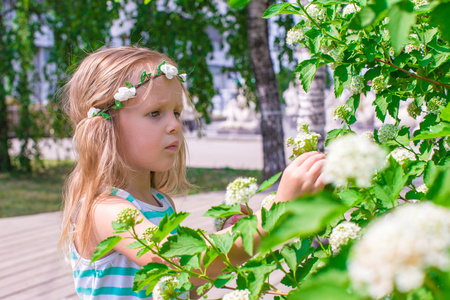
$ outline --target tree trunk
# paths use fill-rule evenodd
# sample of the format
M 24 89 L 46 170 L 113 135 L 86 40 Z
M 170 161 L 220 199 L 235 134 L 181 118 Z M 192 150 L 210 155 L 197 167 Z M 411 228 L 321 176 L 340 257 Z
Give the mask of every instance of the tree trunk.
M 267 20 L 262 18 L 263 13 L 269 6 L 269 0 L 252 0 L 247 7 L 247 24 L 250 56 L 253 72 L 255 78 L 256 94 L 261 114 L 261 128 L 263 143 L 264 168 L 263 173 L 264 178 L 267 179 L 284 169 L 286 165 L 285 161 L 284 146 L 284 137 L 282 123 L 281 104 L 280 106 L 277 84 L 269 49 L 268 32 L 268 24 Z
M 8 151 L 9 147 L 8 134 L 8 115 L 6 101 L 6 93 L 3 80 L 1 80 L 0 83 L 0 172 L 5 172 L 11 170 L 11 162 L 10 157 Z M 9 59 L 6 55 L 6 44 L 2 38 L 0 41 L 0 77 L 1 79 L 5 78 L 6 69 L 6 65 L 9 61 Z M 4 23 L 3 16 L 4 15 L 0 14 L 0 32 L 5 33 L 5 28 Z

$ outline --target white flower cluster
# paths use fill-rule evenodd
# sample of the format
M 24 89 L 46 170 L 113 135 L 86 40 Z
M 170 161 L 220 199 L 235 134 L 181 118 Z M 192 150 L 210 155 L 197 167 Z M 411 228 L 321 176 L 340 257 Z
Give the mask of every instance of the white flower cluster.
M 222 299 L 225 300 L 249 300 L 250 296 L 250 293 L 248 289 L 244 289 L 246 290 L 236 290 L 225 295 Z
M 330 66 L 333 70 L 341 63 L 342 63 L 344 58 L 344 54 L 337 49 L 331 50 L 328 54 L 333 58 L 335 62 L 331 63 Z
M 286 42 L 288 45 L 292 45 L 297 42 L 302 42 L 305 38 L 305 32 L 311 28 L 307 27 L 294 27 L 289 30 L 286 35 Z
M 413 42 L 412 44 L 408 44 L 404 46 L 405 53 L 410 53 L 415 50 L 420 51 L 425 49 L 425 48 L 424 44 L 421 43 L 417 34 L 410 34 L 409 39 Z
M 136 96 L 136 88 L 134 87 L 129 88 L 127 87 L 120 87 L 117 93 L 114 95 L 114 99 L 120 101 L 120 102 L 127 101 L 127 100 Z
M 356 289 L 365 291 L 375 300 L 386 296 L 392 292 L 395 286 L 397 290 L 403 293 L 419 287 L 423 284 L 426 268 L 435 267 L 446 271 L 450 266 L 450 258 L 449 254 L 450 246 L 450 210 L 437 206 L 430 202 L 424 202 L 416 204 L 406 204 L 396 209 L 393 213 L 373 222 L 361 239 L 353 248 L 348 265 L 349 274 L 353 285 Z
M 299 126 L 298 130 L 299 132 L 295 138 L 289 137 L 286 141 L 286 146 L 288 147 L 293 146 L 293 154 L 296 158 L 304 153 L 317 150 L 317 146 L 320 136 L 321 135 L 315 132 L 310 132 L 308 128 L 308 124 L 304 123 Z
M 335 109 L 333 112 L 333 119 L 336 120 L 340 118 L 340 119 L 347 120 L 348 117 L 352 110 L 347 104 L 343 104 L 335 108 Z
M 371 87 L 373 91 L 377 94 L 378 94 L 387 88 L 387 85 L 385 81 L 385 77 L 382 75 L 375 77 L 372 81 L 372 85 Z
M 366 139 L 372 142 L 376 142 L 375 141 L 373 133 L 374 132 L 366 131 L 364 132 L 360 135 L 361 137 Z
M 174 293 L 176 287 L 179 282 L 176 278 L 169 276 L 165 276 L 161 278 L 155 286 L 152 292 L 152 296 L 154 300 L 166 300 L 171 299 L 170 294 Z
M 97 115 L 101 110 L 97 108 L 93 107 L 92 106 L 89 110 L 87 116 L 88 114 L 88 118 L 91 118 Z
M 384 124 L 378 131 L 378 139 L 380 142 L 381 143 L 385 143 L 388 141 L 393 140 L 397 137 L 398 129 L 395 125 L 389 124 Z
M 419 187 L 417 187 L 416 191 L 417 189 L 417 192 L 426 194 L 428 191 L 428 187 L 424 184 L 420 185 Z
M 307 8 L 306 10 L 310 17 L 317 21 L 320 21 L 325 19 L 326 10 L 319 6 L 315 4 L 310 4 Z
M 243 204 L 248 202 L 250 198 L 254 196 L 258 188 L 257 183 L 257 179 L 252 177 L 248 178 L 239 177 L 229 184 L 226 189 L 225 202 L 226 205 L 231 206 L 237 204 Z
M 401 165 L 403 165 L 409 161 L 415 161 L 416 159 L 415 155 L 410 151 L 406 149 L 399 147 L 395 149 L 388 155 L 391 156 Z
M 324 179 L 325 182 L 332 183 L 336 186 L 341 186 L 346 184 L 350 181 L 354 181 L 359 187 L 366 187 L 370 186 L 373 175 L 376 171 L 381 169 L 385 166 L 386 160 L 386 153 L 380 146 L 364 137 L 351 134 L 339 138 L 332 142 L 329 149 L 323 169 Z
M 353 3 L 349 4 L 347 4 L 343 9 L 342 15 L 345 17 L 346 16 L 354 13 L 360 10 L 360 7 Z
M 349 89 L 350 91 L 353 95 L 360 94 L 362 91 L 364 87 L 364 84 L 362 76 L 358 76 L 353 76 L 351 82 Z
M 351 239 L 356 239 L 361 229 L 358 225 L 352 222 L 348 222 L 346 221 L 339 224 L 333 229 L 329 239 L 329 242 L 331 246 L 333 251 L 334 251 L 338 250 L 341 245 L 346 245 L 349 241 Z
M 428 4 L 429 4 L 429 1 L 427 0 L 412 0 L 412 1 L 415 5 L 415 9 L 417 9 L 421 6 Z
M 267 208 L 265 209 L 269 209 L 271 207 L 275 200 L 276 195 L 274 194 L 270 194 L 264 198 L 261 204 L 261 206 Z

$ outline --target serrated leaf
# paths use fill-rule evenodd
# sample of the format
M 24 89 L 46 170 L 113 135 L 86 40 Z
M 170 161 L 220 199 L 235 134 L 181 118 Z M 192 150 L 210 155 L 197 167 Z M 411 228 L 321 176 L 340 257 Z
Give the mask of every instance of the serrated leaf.
M 448 13 L 450 10 L 450 2 L 446 2 L 442 1 L 430 14 L 430 24 L 440 28 L 440 32 L 442 36 L 446 41 L 450 43 L 450 19 Z
M 437 125 L 431 126 L 429 131 L 427 132 L 425 131 L 419 134 L 410 140 L 414 141 L 425 139 L 429 139 L 448 136 L 450 135 L 450 123 L 442 123 Z
M 301 14 L 298 8 L 293 7 L 291 3 L 279 3 L 277 4 L 271 5 L 264 13 L 262 17 L 263 18 L 270 18 L 280 14 Z
M 209 268 L 208 267 L 215 258 L 217 258 L 218 254 L 213 248 L 208 248 L 205 253 L 202 259 L 202 263 L 203 263 L 205 269 Z
M 96 249 L 91 259 L 90 265 L 91 264 L 99 259 L 105 255 L 113 249 L 123 238 L 119 236 L 111 236 L 113 237 L 109 237 L 101 242 L 96 246 Z
M 391 6 L 387 15 L 390 19 L 389 23 L 386 26 L 389 31 L 391 44 L 397 54 L 402 48 L 405 44 L 407 42 L 411 26 L 415 23 L 416 17 L 413 11 L 415 6 L 409 1 L 402 1 Z
M 194 255 L 202 252 L 206 250 L 207 246 L 205 242 L 201 236 L 197 231 L 187 227 L 179 227 L 177 231 L 177 235 L 174 235 L 168 238 L 168 241 L 162 246 L 161 251 L 163 255 L 169 257 L 173 257 L 187 255 Z
M 344 203 L 350 207 L 353 207 L 357 205 L 362 202 L 363 198 L 363 195 L 362 195 L 358 192 L 356 190 L 348 189 L 338 193 L 338 195 L 342 200 Z
M 139 258 L 141 257 L 150 251 L 150 249 L 146 247 L 146 248 L 141 249 L 137 254 L 136 257 Z
M 297 268 L 297 260 L 296 251 L 293 249 L 287 246 L 285 246 L 280 252 L 289 268 L 294 272 Z
M 283 172 L 280 172 L 278 173 L 267 180 L 263 182 L 259 188 L 256 193 L 259 193 L 265 190 L 273 185 L 278 180 L 282 173 Z
M 249 2 L 250 4 L 251 0 L 229 0 L 228 2 L 229 6 L 235 9 L 239 9 L 245 7 Z
M 286 207 L 285 209 L 286 203 L 284 202 L 280 202 L 278 203 L 274 203 L 269 211 L 264 208 L 263 207 L 261 211 L 262 215 L 262 227 L 265 231 L 269 231 L 273 229 L 275 225 L 279 220 L 285 213 L 286 211 Z
M 216 218 L 227 217 L 237 214 L 241 213 L 241 208 L 239 204 L 234 205 L 230 207 L 224 204 L 221 205 L 212 207 L 206 212 L 205 212 L 203 216 L 208 217 L 212 217 Z
M 253 256 L 254 236 L 257 231 L 258 220 L 255 215 L 250 216 L 242 218 L 235 224 L 232 230 L 234 234 L 238 233 L 241 237 L 244 248 L 247 253 L 251 256 Z
M 230 233 L 226 232 L 227 233 L 219 234 L 213 234 L 209 235 L 209 237 L 214 243 L 214 244 L 218 249 L 220 253 L 226 254 L 230 251 L 233 244 L 236 238 L 236 237 L 231 235 Z
M 220 288 L 222 287 L 229 282 L 236 276 L 230 273 L 228 274 L 220 274 L 217 278 L 214 283 L 214 285 L 216 288 Z
M 134 249 L 139 249 L 143 247 L 144 247 L 140 242 L 136 241 L 134 242 L 133 242 L 125 246 L 125 248 Z
M 295 70 L 295 73 L 299 74 L 299 78 L 301 82 L 303 88 L 306 93 L 308 93 L 312 81 L 318 68 L 318 59 L 314 58 L 310 59 L 301 61 Z
M 333 219 L 345 213 L 348 207 L 342 204 L 336 199 L 334 195 L 326 191 L 324 191 L 319 194 L 313 196 L 309 195 L 286 204 L 286 216 L 274 229 L 269 232 L 267 237 L 262 242 L 260 251 L 264 252 L 285 242 L 293 238 L 301 238 L 310 236 L 320 231 Z
M 166 214 L 162 219 L 159 224 L 158 230 L 154 233 L 153 238 L 156 243 L 160 242 L 168 235 L 174 230 L 178 227 L 177 226 L 191 213 L 181 212 L 179 213 L 173 213 L 170 215 Z
M 169 269 L 169 267 L 163 264 L 159 263 L 149 263 L 141 268 L 140 270 L 136 272 L 133 284 L 133 291 L 139 291 L 146 287 L 147 287 L 147 291 L 151 291 L 156 284 L 160 278 L 166 274 L 172 274 L 177 272 Z

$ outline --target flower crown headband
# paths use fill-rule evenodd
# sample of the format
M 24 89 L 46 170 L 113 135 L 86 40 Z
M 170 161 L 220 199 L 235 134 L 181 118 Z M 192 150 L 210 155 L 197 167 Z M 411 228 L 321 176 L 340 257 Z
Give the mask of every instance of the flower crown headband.
M 103 110 L 93 107 L 90 108 L 88 112 L 88 119 L 97 116 L 101 116 L 108 120 L 112 118 L 107 112 L 108 110 L 113 109 L 119 109 L 123 107 L 122 102 L 126 101 L 137 96 L 136 89 L 142 85 L 148 82 L 153 78 L 163 75 L 165 75 L 168 79 L 172 79 L 175 75 L 179 78 L 181 82 L 185 82 L 187 76 L 185 73 L 181 74 L 178 74 L 178 70 L 175 66 L 168 64 L 164 61 L 158 65 L 157 72 L 152 78 L 152 74 L 145 71 L 141 73 L 140 80 L 139 84 L 133 85 L 130 81 L 125 81 L 126 87 L 120 87 L 115 95 L 114 94 L 115 104 L 111 107 Z

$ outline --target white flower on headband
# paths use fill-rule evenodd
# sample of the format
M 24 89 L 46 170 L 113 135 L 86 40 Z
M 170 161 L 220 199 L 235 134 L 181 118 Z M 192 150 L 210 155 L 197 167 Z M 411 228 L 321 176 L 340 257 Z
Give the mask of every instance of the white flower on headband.
M 127 101 L 127 100 L 136 96 L 136 88 L 134 87 L 129 88 L 127 87 L 120 87 L 117 93 L 114 95 L 114 99 L 120 101 L 120 102 Z
M 101 110 L 97 108 L 93 107 L 92 106 L 89 110 L 87 116 L 88 114 L 88 118 L 91 118 L 97 115 Z
M 187 74 L 185 73 L 181 74 L 180 73 L 179 78 L 184 82 L 185 82 L 187 78 Z
M 160 70 L 165 74 L 168 79 L 172 79 L 173 77 L 178 75 L 178 69 L 176 67 L 169 64 L 163 64 L 162 66 L 161 64 Z

